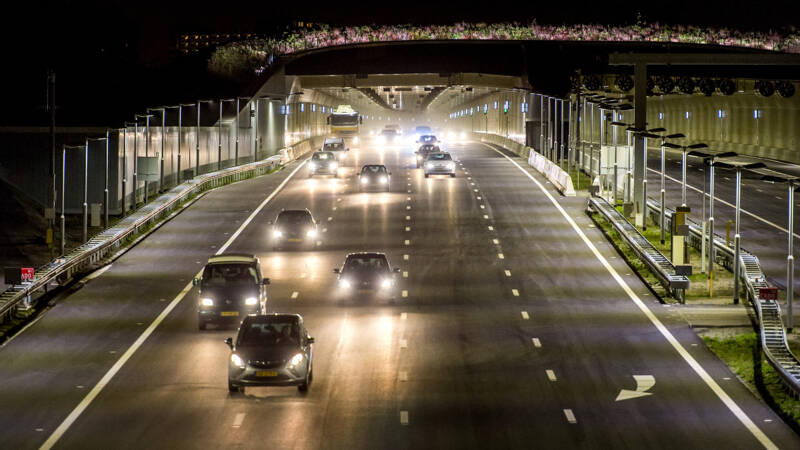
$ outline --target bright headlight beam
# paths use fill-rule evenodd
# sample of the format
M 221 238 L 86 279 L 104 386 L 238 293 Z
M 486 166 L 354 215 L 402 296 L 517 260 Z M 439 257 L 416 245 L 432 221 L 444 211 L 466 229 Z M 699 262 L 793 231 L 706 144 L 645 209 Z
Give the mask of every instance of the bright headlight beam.
M 289 362 L 290 367 L 291 366 L 296 366 L 302 362 L 303 360 L 303 355 L 300 353 L 298 353 L 293 356 Z
M 202 298 L 201 302 L 202 306 L 214 306 L 214 300 L 211 298 Z
M 235 353 L 231 355 L 231 362 L 237 367 L 241 369 L 243 369 L 246 367 L 245 363 L 240 356 Z
M 245 299 L 245 304 L 249 306 L 255 305 L 259 302 L 258 301 L 256 297 L 249 297 Z

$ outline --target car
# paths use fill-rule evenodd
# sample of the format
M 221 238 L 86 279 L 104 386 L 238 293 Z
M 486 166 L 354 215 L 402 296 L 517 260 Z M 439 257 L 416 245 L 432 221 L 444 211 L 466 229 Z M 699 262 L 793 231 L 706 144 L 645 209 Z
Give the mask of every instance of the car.
M 419 147 L 418 152 L 415 152 L 416 156 L 416 167 L 419 168 L 421 167 L 428 154 L 434 152 L 440 152 L 440 148 L 434 144 L 424 144 Z
M 435 144 L 440 143 L 440 142 L 435 135 L 429 134 L 424 134 L 426 135 L 421 135 L 417 141 L 417 143 L 422 144 Z
M 394 299 L 396 292 L 396 285 L 395 274 L 400 272 L 399 268 L 392 269 L 385 254 L 376 252 L 360 252 L 348 254 L 341 268 L 336 268 L 332 270 L 337 276 L 338 298 L 350 298 L 362 296 L 380 297 Z
M 391 172 L 383 165 L 377 164 L 369 164 L 362 166 L 361 170 L 358 175 L 360 185 L 362 189 L 387 186 L 390 181 Z
M 239 327 L 235 342 L 231 336 L 223 341 L 231 348 L 228 360 L 228 389 L 230 393 L 243 392 L 246 386 L 296 386 L 299 391 L 304 392 L 308 390 L 313 378 L 313 350 L 314 338 L 310 336 L 304 325 L 303 318 L 298 314 L 281 314 L 277 314 L 247 316 Z
M 455 163 L 452 159 L 450 154 L 445 152 L 440 152 L 436 153 L 429 153 L 426 158 L 423 167 L 425 177 L 427 178 L 432 174 L 434 175 L 439 174 L 450 175 L 450 177 L 455 177 Z
M 273 225 L 272 230 L 273 250 L 277 250 L 286 245 L 299 245 L 308 244 L 313 245 L 318 235 L 317 224 L 309 210 L 307 209 L 290 210 L 282 209 L 274 221 L 269 223 Z
M 393 128 L 387 128 L 382 130 L 378 136 L 378 142 L 384 144 L 391 144 L 399 141 L 401 136 L 399 131 Z
M 224 253 L 209 258 L 202 272 L 202 276 L 193 280 L 193 284 L 199 287 L 198 296 L 198 326 L 199 330 L 205 330 L 208 324 L 222 325 L 223 324 L 238 323 L 244 316 L 266 312 L 267 295 L 266 288 L 270 280 L 261 276 L 259 259 L 250 254 Z
M 335 152 L 329 151 L 317 151 L 313 153 L 308 165 L 309 173 L 308 177 L 313 177 L 314 175 L 325 174 L 333 175 L 334 177 L 338 177 L 338 163 Z
M 325 151 L 334 152 L 338 161 L 346 157 L 346 155 L 349 149 L 346 145 L 344 138 L 338 137 L 332 137 L 330 138 L 325 138 L 321 147 L 320 151 Z

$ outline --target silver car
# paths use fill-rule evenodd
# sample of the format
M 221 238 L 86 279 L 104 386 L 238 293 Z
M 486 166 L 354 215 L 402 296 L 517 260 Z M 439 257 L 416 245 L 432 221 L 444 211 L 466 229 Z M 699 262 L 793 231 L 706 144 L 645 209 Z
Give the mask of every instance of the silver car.
M 437 153 L 429 153 L 426 158 L 423 167 L 425 177 L 428 178 L 431 174 L 435 175 L 439 174 L 444 175 L 450 175 L 450 177 L 455 177 L 455 163 L 452 159 L 450 154 L 445 152 L 439 152 Z
M 228 392 L 244 391 L 245 386 L 296 386 L 300 392 L 307 391 L 313 378 L 313 348 L 314 338 L 309 335 L 299 314 L 248 315 L 241 323 L 235 342 L 230 337 L 225 340 L 231 351 L 228 361 Z
M 336 155 L 333 151 L 318 151 L 313 153 L 311 159 L 308 164 L 308 176 L 313 177 L 314 175 L 327 174 L 335 176 L 333 177 L 338 177 L 338 170 L 339 166 Z

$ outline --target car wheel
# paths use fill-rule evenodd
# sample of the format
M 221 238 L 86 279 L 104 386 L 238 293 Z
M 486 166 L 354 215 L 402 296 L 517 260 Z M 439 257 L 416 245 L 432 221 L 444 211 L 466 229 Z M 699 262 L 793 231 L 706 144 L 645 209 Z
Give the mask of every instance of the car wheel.
M 311 370 L 309 370 L 309 371 L 306 375 L 305 379 L 303 383 L 297 386 L 299 392 L 307 392 L 309 388 L 309 386 L 311 382 Z
M 425 178 L 429 178 L 429 174 L 427 173 L 424 174 Z
M 455 178 L 456 175 L 453 173 L 451 173 L 450 176 L 451 178 Z
M 198 329 L 201 331 L 202 331 L 206 330 L 207 326 L 207 323 L 203 321 L 199 321 L 198 325 Z
M 240 390 L 241 389 L 237 386 L 231 383 L 230 378 L 228 382 L 228 387 L 229 393 L 238 393 Z

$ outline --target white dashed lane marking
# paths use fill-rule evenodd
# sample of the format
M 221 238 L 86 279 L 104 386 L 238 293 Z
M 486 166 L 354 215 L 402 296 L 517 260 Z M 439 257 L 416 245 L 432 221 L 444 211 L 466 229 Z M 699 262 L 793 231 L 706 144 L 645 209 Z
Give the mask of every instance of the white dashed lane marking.
M 402 275 L 403 275 L 404 278 L 408 278 L 408 273 L 407 271 L 403 271 Z
M 293 299 L 297 299 L 299 295 L 299 292 L 298 291 L 294 291 L 291 295 L 292 300 Z
M 497 255 L 499 259 L 504 259 L 504 254 L 502 253 L 498 253 L 498 255 Z
M 564 413 L 568 423 L 572 424 L 576 424 L 577 420 L 572 410 L 570 409 L 563 409 Z
M 403 298 L 409 297 L 408 296 L 408 291 L 403 289 L 401 294 Z
M 407 313 L 403 312 L 400 316 L 401 320 L 407 320 Z
M 399 374 L 399 381 L 404 382 L 408 381 L 408 375 L 407 371 L 400 371 Z
M 407 347 L 407 340 L 405 339 L 400 339 L 399 344 L 401 349 L 406 349 Z
M 400 414 L 400 424 L 405 426 L 409 424 L 409 416 L 408 411 L 401 411 Z
M 491 231 L 495 230 L 494 229 L 494 227 L 492 226 L 488 226 L 488 230 Z
M 512 294 L 517 297 L 520 295 L 518 290 L 516 289 L 512 289 Z
M 408 254 L 404 254 L 403 257 L 404 260 L 409 260 L 410 256 Z
M 494 239 L 492 240 L 495 245 L 499 245 L 499 241 L 498 239 Z
M 511 273 L 510 270 L 505 270 L 504 272 L 507 277 L 511 277 Z
M 235 428 L 239 428 L 242 424 L 245 417 L 245 413 L 237 413 L 236 415 L 232 426 Z
M 539 338 L 532 338 L 532 342 L 535 348 L 541 348 L 541 343 Z
M 529 320 L 529 315 L 527 311 L 522 311 L 521 314 L 523 319 L 525 320 Z
M 549 369 L 547 369 L 546 372 L 546 374 L 549 380 L 552 381 L 557 381 L 557 378 L 553 370 Z

